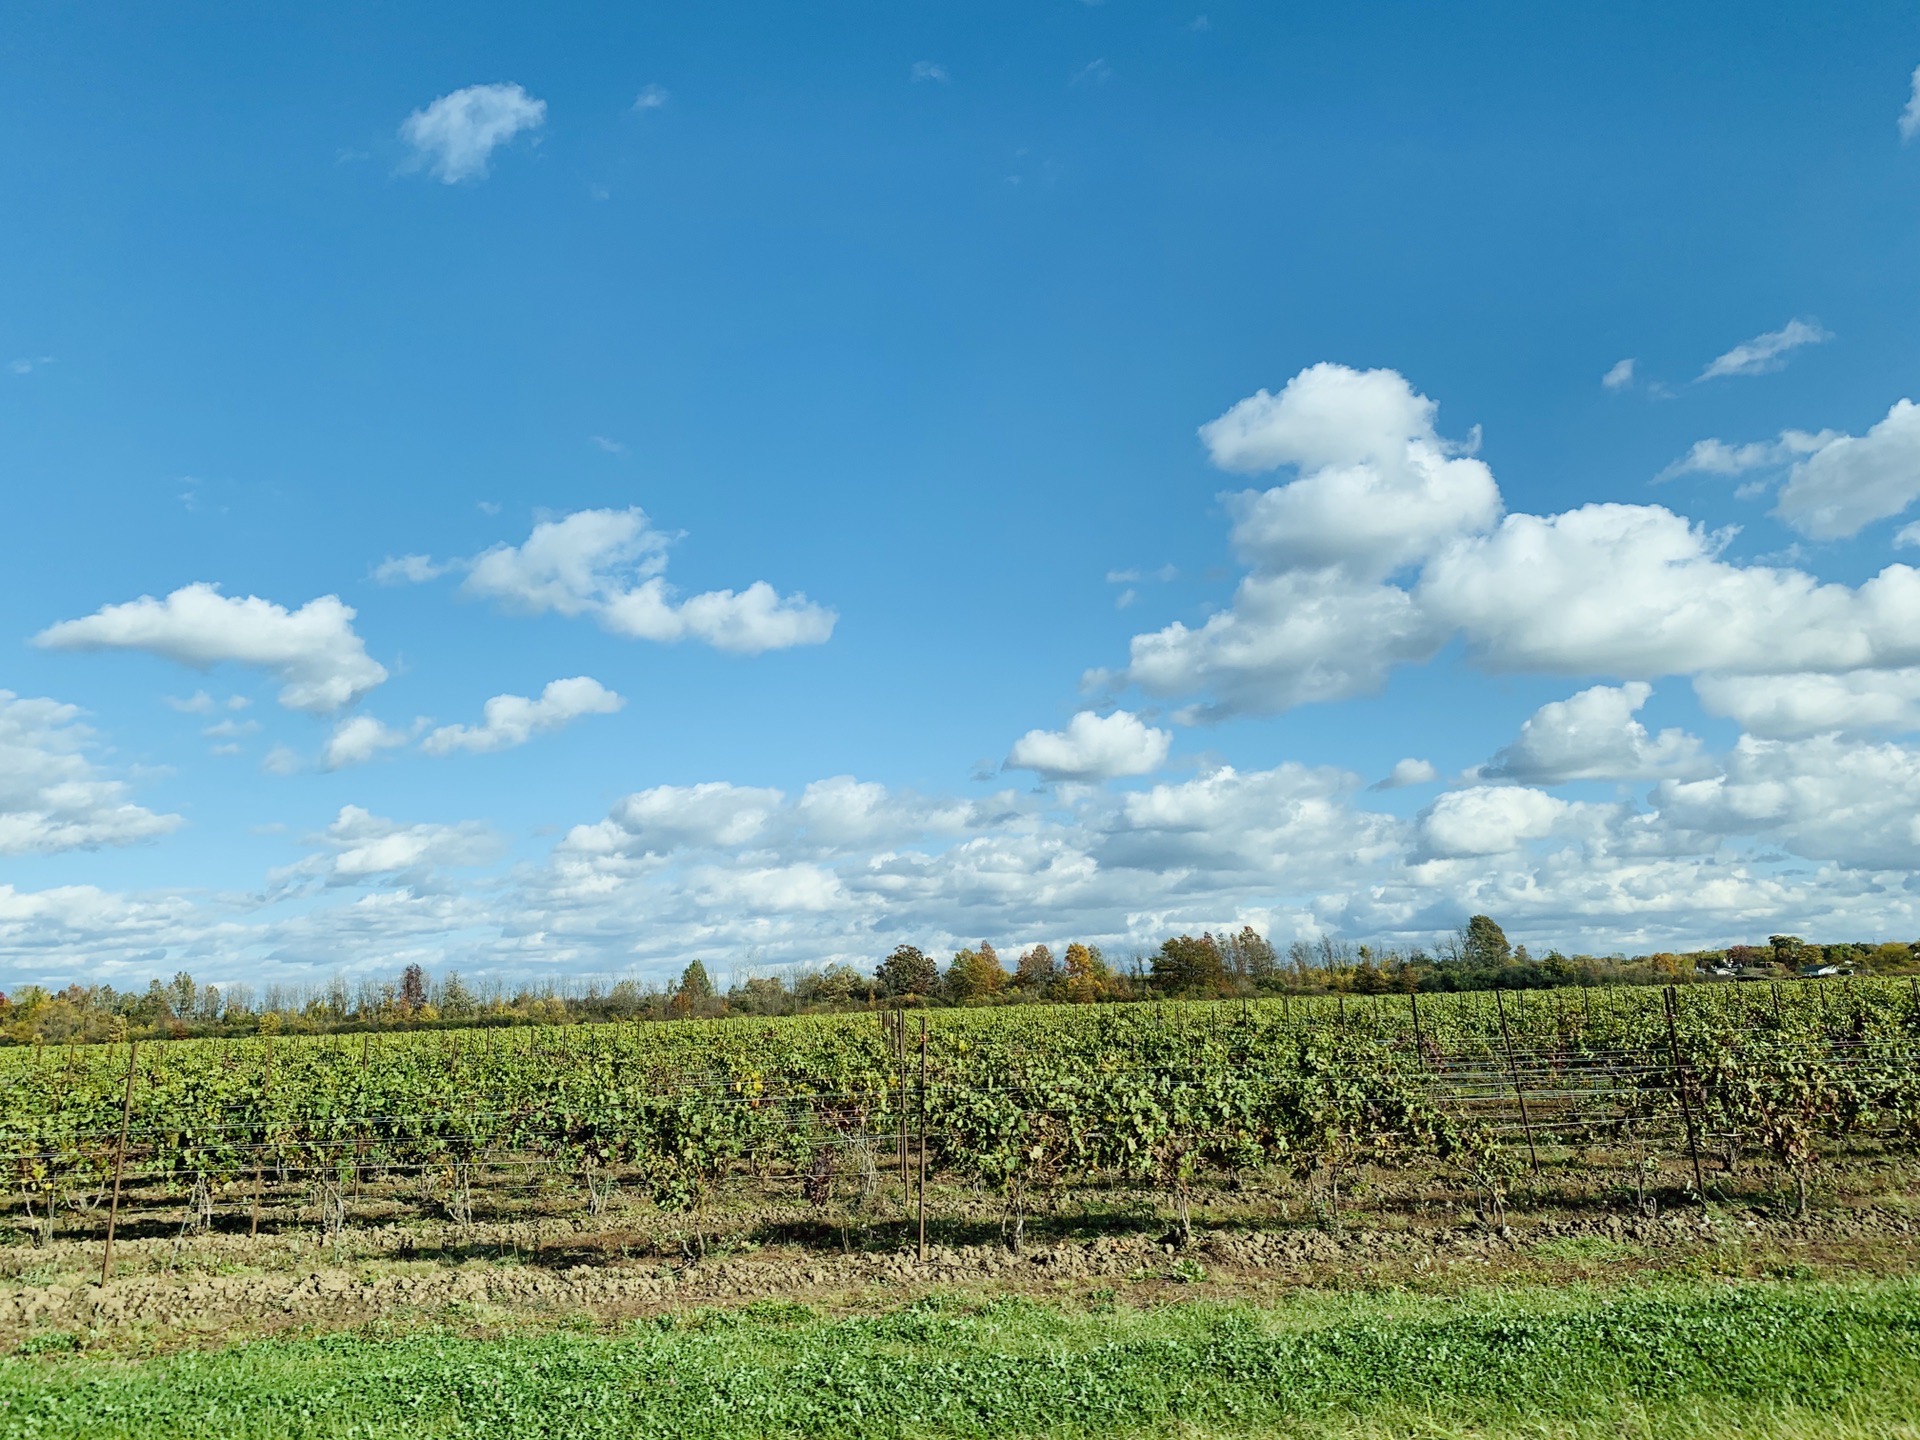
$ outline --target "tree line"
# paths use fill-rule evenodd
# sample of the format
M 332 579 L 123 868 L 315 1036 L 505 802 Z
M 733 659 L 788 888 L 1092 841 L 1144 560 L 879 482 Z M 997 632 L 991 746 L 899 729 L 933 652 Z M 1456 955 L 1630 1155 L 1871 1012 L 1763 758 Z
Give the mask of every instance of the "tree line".
M 697 958 L 673 982 L 471 983 L 452 969 L 435 978 L 413 963 L 392 979 L 334 977 L 321 986 L 202 984 L 186 971 L 140 990 L 75 984 L 57 992 L 31 985 L 0 996 L 0 1044 L 52 1044 L 265 1033 L 326 1033 L 375 1029 L 790 1015 L 885 1007 L 975 1006 L 1032 1003 L 1096 1004 L 1162 999 L 1334 993 L 1371 994 L 1685 982 L 1726 977 L 1786 977 L 1820 964 L 1879 974 L 1920 974 L 1920 944 L 1857 942 L 1813 944 L 1791 935 L 1770 935 L 1766 944 L 1636 956 L 1530 955 L 1525 945 L 1512 945 L 1493 918 L 1479 914 L 1435 947 L 1381 948 L 1324 937 L 1279 948 L 1250 926 L 1169 937 L 1156 949 L 1115 965 L 1093 944 L 1032 945 L 1007 962 L 989 941 L 956 951 L 945 964 L 912 944 L 898 945 L 868 973 L 847 964 L 735 980 L 723 991 Z

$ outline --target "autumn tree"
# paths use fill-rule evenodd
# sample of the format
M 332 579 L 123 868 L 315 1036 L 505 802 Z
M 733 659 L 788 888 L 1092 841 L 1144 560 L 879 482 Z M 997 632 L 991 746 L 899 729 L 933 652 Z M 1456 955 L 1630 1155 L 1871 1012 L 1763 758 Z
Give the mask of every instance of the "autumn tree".
M 1508 940 L 1499 924 L 1486 915 L 1473 915 L 1469 920 L 1462 937 L 1460 945 L 1462 959 L 1470 966 L 1477 969 L 1499 968 L 1510 963 L 1512 952 Z
M 439 986 L 440 995 L 439 1010 L 448 1017 L 466 1017 L 476 1009 L 475 999 L 457 971 L 449 970 Z
M 1217 943 L 1227 969 L 1236 978 L 1256 982 L 1272 977 L 1278 971 L 1278 956 L 1273 944 L 1250 926 L 1243 926 L 1240 932 L 1223 936 Z
M 1152 960 L 1151 978 L 1154 988 L 1164 994 L 1216 994 L 1228 988 L 1227 973 L 1217 944 L 1209 934 L 1197 939 L 1185 934 L 1165 940 Z
M 888 997 L 923 996 L 931 994 L 937 987 L 939 979 L 936 961 L 911 944 L 903 944 L 896 947 L 876 969 L 875 979 Z
M 865 998 L 872 988 L 866 978 L 847 964 L 833 964 L 823 970 L 801 976 L 795 983 L 794 996 L 799 1002 L 809 1004 L 844 1005 Z
M 406 966 L 401 976 L 400 1001 L 403 1009 L 409 1013 L 419 1010 L 427 1004 L 427 982 L 424 970 L 417 962 Z
M 963 949 L 955 954 L 946 972 L 944 983 L 948 998 L 958 1003 L 987 998 L 1000 992 L 1005 986 L 1008 978 L 992 946 L 984 942 L 978 949 Z
M 1048 993 L 1058 979 L 1058 970 L 1049 948 L 1044 944 L 1038 944 L 1023 952 L 1019 959 L 1012 982 L 1014 988 L 1031 996 L 1041 996 Z
M 1068 945 L 1063 957 L 1062 992 L 1070 1003 L 1092 1003 L 1109 994 L 1115 978 L 1098 947 L 1075 942 Z

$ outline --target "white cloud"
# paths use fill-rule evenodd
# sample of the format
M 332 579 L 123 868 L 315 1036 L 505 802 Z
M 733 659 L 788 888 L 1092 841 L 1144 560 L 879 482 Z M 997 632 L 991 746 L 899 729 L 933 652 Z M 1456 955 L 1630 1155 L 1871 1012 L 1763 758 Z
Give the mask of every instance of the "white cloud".
M 580 511 L 556 521 L 539 522 L 524 545 L 494 547 L 471 561 L 464 591 L 524 612 L 594 616 L 611 634 L 670 643 L 693 638 L 730 653 L 745 654 L 826 642 L 838 618 L 834 610 L 812 603 L 802 594 L 781 597 L 766 581 L 756 581 L 740 592 L 727 589 L 697 594 L 680 601 L 662 576 L 671 537 L 653 529 L 643 511 L 634 509 Z
M 224 702 L 218 701 L 205 690 L 197 690 L 193 695 L 185 698 L 166 696 L 162 701 L 170 708 L 180 713 L 200 715 L 207 714 L 221 708 L 236 711 L 248 708 L 251 702 L 246 696 L 230 695 Z
M 1833 336 L 1816 323 L 1796 318 L 1777 331 L 1764 333 L 1732 348 L 1709 363 L 1699 378 L 1703 380 L 1731 376 L 1749 376 L 1769 373 L 1784 367 L 1787 354 L 1794 349 L 1831 340 Z
M 1240 582 L 1232 605 L 1193 630 L 1178 620 L 1157 632 L 1133 637 L 1129 665 L 1119 677 L 1096 671 L 1087 677 L 1092 686 L 1122 679 L 1159 698 L 1205 693 L 1213 698 L 1178 713 L 1182 723 L 1243 713 L 1273 713 L 1306 703 L 1331 701 L 1379 691 L 1396 665 L 1430 660 L 1446 638 L 1406 591 L 1390 585 L 1357 582 L 1336 574 L 1251 575 Z
M 1277 396 L 1261 392 L 1203 430 L 1217 462 L 1247 468 L 1292 462 L 1303 478 L 1261 494 L 1232 497 L 1233 544 L 1249 568 L 1229 605 L 1196 627 L 1181 621 L 1133 638 L 1124 672 L 1089 671 L 1089 689 L 1133 685 L 1160 699 L 1194 698 L 1173 716 L 1184 724 L 1377 692 L 1396 666 L 1425 662 L 1458 636 L 1470 659 L 1490 670 L 1653 679 L 1665 675 L 1833 673 L 1920 665 L 1920 572 L 1895 564 L 1858 587 L 1833 584 L 1784 565 L 1738 564 L 1721 558 L 1733 531 L 1711 532 L 1658 505 L 1595 504 L 1549 517 L 1515 512 L 1496 522 L 1500 498 L 1484 465 L 1457 455 L 1431 432 L 1431 404 L 1392 374 L 1315 366 Z M 1855 455 L 1832 434 L 1789 431 L 1767 446 L 1773 459 Z M 1898 407 L 1872 438 L 1882 459 L 1910 418 Z M 1752 458 L 1712 441 L 1693 458 L 1729 469 Z
M 1920 407 L 1902 398 L 1862 437 L 1824 432 L 1790 471 L 1775 512 L 1795 530 L 1816 540 L 1850 537 L 1871 522 L 1897 515 L 1920 497 Z
M 481 822 L 407 824 L 376 815 L 360 806 L 346 805 L 315 842 L 321 849 L 286 874 L 315 876 L 332 885 L 378 882 L 409 884 L 428 884 L 433 871 L 443 867 L 464 868 L 490 864 L 504 851 L 499 837 Z
M 589 437 L 589 442 L 604 453 L 617 455 L 626 453 L 628 448 L 624 443 L 603 435 L 596 434 Z
M 1705 780 L 1664 782 L 1651 797 L 1664 825 L 1700 836 L 1739 836 L 1773 840 L 1796 855 L 1855 868 L 1910 871 L 1920 865 L 1920 751 L 1893 743 L 1863 743 L 1831 734 L 1796 740 L 1768 740 L 1743 736 L 1725 761 L 1723 774 Z
M 29 374 L 36 369 L 55 363 L 55 356 L 44 356 L 16 358 L 9 363 L 7 368 L 12 374 L 22 376 Z
M 755 581 L 743 591 L 721 590 L 694 595 L 676 605 L 673 588 L 657 576 L 624 593 L 610 597 L 601 611 L 602 626 L 617 635 L 666 643 L 692 638 L 732 654 L 753 655 L 771 650 L 824 643 L 830 637 L 838 616 L 833 610 L 810 602 L 803 593 L 782 597 L 765 581 Z
M 1376 790 L 1391 790 L 1430 783 L 1438 778 L 1438 771 L 1430 761 L 1420 758 L 1408 757 L 1397 761 L 1387 776 L 1372 787 Z
M 1485 529 L 1500 516 L 1500 496 L 1488 467 L 1435 433 L 1436 406 L 1392 370 L 1358 371 L 1324 362 L 1300 373 L 1276 396 L 1260 390 L 1199 430 L 1214 464 L 1248 474 L 1291 464 L 1300 476 L 1282 487 L 1228 496 L 1235 550 L 1250 564 L 1269 573 L 1338 566 L 1362 578 L 1378 578 L 1419 559 L 1453 536 Z
M 1893 543 L 1896 548 L 1907 548 L 1920 547 L 1920 522 L 1915 522 L 1901 528 L 1894 536 Z
M 264 895 L 197 893 L 118 896 L 83 887 L 31 893 L 0 887 L 0 976 L 80 973 L 134 983 L 188 964 L 203 979 L 315 978 L 338 970 L 386 975 L 411 960 L 485 974 L 676 974 L 692 953 L 715 965 L 871 964 L 902 940 L 938 953 L 988 936 L 1003 950 L 1089 938 L 1122 960 L 1170 934 L 1251 922 L 1278 942 L 1329 934 L 1403 945 L 1454 929 L 1469 912 L 1494 913 L 1517 940 L 1589 951 L 1664 949 L 1796 933 L 1863 935 L 1920 933 L 1920 892 L 1912 887 L 1918 756 L 1899 747 L 1751 743 L 1725 761 L 1725 775 L 1655 788 L 1656 807 L 1575 805 L 1515 784 L 1451 791 L 1413 821 L 1361 808 L 1357 775 L 1290 764 L 1252 773 L 1225 769 L 1123 795 L 1083 785 L 970 801 L 910 796 L 843 775 L 811 784 L 799 795 L 720 783 L 643 790 L 555 845 L 547 861 L 464 879 L 461 870 L 499 857 L 500 839 L 476 824 L 409 825 L 350 807 Z
M 533 614 L 550 612 L 572 617 L 596 611 L 636 579 L 658 575 L 666 566 L 666 553 L 673 537 L 654 529 L 642 510 L 631 508 L 624 510 L 589 510 L 538 523 L 521 546 L 497 545 L 471 560 L 463 588 L 468 595 L 495 600 L 510 608 Z
M 262 768 L 266 773 L 283 777 L 299 773 L 304 767 L 304 763 L 298 753 L 284 745 L 275 745 L 262 760 Z
M 1181 621 L 1134 639 L 1125 680 L 1159 697 L 1208 691 L 1215 699 L 1179 718 L 1277 710 L 1308 701 L 1337 699 L 1377 690 L 1394 665 L 1428 659 L 1445 637 L 1403 589 L 1380 582 L 1396 571 L 1420 563 L 1459 537 L 1485 530 L 1500 517 L 1500 495 L 1487 466 L 1434 431 L 1435 405 L 1394 372 L 1320 364 L 1301 372 L 1277 395 L 1260 390 L 1199 430 L 1215 465 L 1252 472 L 1292 464 L 1299 478 L 1269 490 L 1227 496 L 1234 550 L 1250 568 L 1231 605 L 1194 630 Z
M 1545 792 L 1522 786 L 1481 786 L 1447 792 L 1435 800 L 1420 817 L 1420 833 L 1428 854 L 1443 858 L 1484 857 L 1515 851 L 1525 843 L 1551 837 L 1576 807 Z
M 785 799 L 778 789 L 742 787 L 720 781 L 687 786 L 664 785 L 630 795 L 614 805 L 607 820 L 595 825 L 575 827 L 564 842 L 572 849 L 586 852 L 644 854 L 713 847 L 741 848 L 759 839 Z
M 1652 694 L 1652 686 L 1636 680 L 1620 686 L 1596 686 L 1542 707 L 1523 724 L 1518 737 L 1477 772 L 1478 778 L 1511 780 L 1530 785 L 1552 785 L 1585 780 L 1622 781 L 1698 775 L 1712 770 L 1699 740 L 1679 729 L 1667 729 L 1654 736 L 1634 717 Z
M 914 83 L 930 82 L 943 84 L 948 82 L 949 76 L 945 67 L 937 63 L 928 61 L 915 61 L 911 67 L 910 78 Z
M 1911 91 L 1909 99 L 1898 119 L 1898 129 L 1902 143 L 1912 141 L 1920 132 L 1920 67 L 1916 67 L 1910 80 Z
M 481 726 L 448 725 L 432 731 L 421 744 L 430 755 L 443 756 L 460 750 L 481 753 L 523 745 L 536 734 L 559 728 L 584 715 L 614 713 L 624 706 L 625 700 L 590 677 L 581 676 L 550 681 L 538 699 L 505 693 L 485 701 Z
M 162 601 L 147 595 L 123 604 L 106 606 L 91 616 L 57 623 L 33 638 L 40 648 L 81 651 L 140 650 L 202 670 L 224 661 L 266 669 L 282 681 L 279 702 L 288 708 L 317 713 L 333 712 L 354 701 L 387 679 L 387 670 L 369 657 L 351 623 L 357 613 L 333 595 L 322 596 L 293 611 L 258 597 L 228 598 L 215 586 L 199 582 L 174 591 Z
M 1598 673 L 1635 677 L 1716 672 L 1759 674 L 1836 671 L 1920 663 L 1920 572 L 1892 565 L 1857 588 L 1822 582 L 1798 570 L 1732 564 L 1717 557 L 1727 537 L 1710 533 L 1661 507 L 1600 504 L 1549 517 L 1511 514 L 1492 535 L 1458 541 L 1426 568 L 1416 592 L 1427 614 L 1464 633 L 1476 658 L 1491 669 L 1569 674 Z
M 1692 682 L 1702 705 L 1710 713 L 1731 718 L 1750 734 L 1764 738 L 1797 738 L 1831 732 L 1901 732 L 1920 729 L 1920 667 L 1882 670 L 1861 670 L 1828 675 L 1814 674 L 1767 676 L 1701 676 Z
M 48 699 L 22 698 L 0 689 L 0 855 L 44 854 L 133 843 L 169 833 L 184 823 L 178 814 L 157 814 L 129 801 L 125 783 L 105 777 L 88 754 L 94 739 L 78 708 Z
M 1663 470 L 1659 476 L 1662 481 L 1678 474 L 1720 474 L 1730 476 L 1790 463 L 1799 455 L 1807 455 L 1836 436 L 1835 430 L 1823 430 L 1818 434 L 1808 434 L 1803 430 L 1785 430 L 1779 440 L 1759 440 L 1743 445 L 1729 445 L 1723 440 L 1696 440 L 1686 454 Z
M 1602 386 L 1609 390 L 1618 390 L 1629 388 L 1633 383 L 1635 377 L 1636 361 L 1630 357 L 1615 363 L 1601 378 Z
M 436 562 L 429 556 L 421 554 L 410 554 L 402 556 L 385 558 L 372 572 L 373 581 L 383 585 L 416 584 L 429 582 L 448 572 L 450 565 Z
M 400 748 L 407 743 L 407 733 L 389 727 L 370 716 L 359 715 L 344 719 L 336 727 L 324 745 L 320 760 L 322 768 L 331 771 L 366 763 L 383 751 Z
M 1015 742 L 1005 762 L 1006 768 L 1031 770 L 1050 780 L 1093 780 L 1148 774 L 1164 765 L 1172 742 L 1170 732 L 1150 727 L 1129 711 L 1117 710 L 1104 718 L 1091 710 L 1075 713 L 1064 731 L 1031 730 Z
M 435 177 L 448 184 L 486 177 L 492 152 L 522 132 L 539 128 L 544 122 L 547 106 L 516 84 L 486 84 L 466 87 L 441 97 L 409 115 L 400 128 L 400 138 L 413 149 L 413 166 L 427 168 Z
M 638 93 L 632 107 L 635 112 L 644 113 L 666 107 L 670 98 L 670 92 L 665 88 L 657 84 L 648 84 Z

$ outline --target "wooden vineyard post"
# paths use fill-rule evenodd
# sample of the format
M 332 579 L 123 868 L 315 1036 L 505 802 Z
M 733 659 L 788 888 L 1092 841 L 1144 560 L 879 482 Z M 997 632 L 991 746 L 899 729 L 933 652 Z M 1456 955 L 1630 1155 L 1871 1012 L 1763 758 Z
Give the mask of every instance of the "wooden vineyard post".
M 111 1202 L 103 1258 L 100 1285 L 104 1287 L 110 1275 L 118 1206 L 120 1195 L 125 1151 L 130 1127 L 131 1102 L 136 1072 L 137 1039 L 130 1041 L 127 1080 L 123 1104 L 122 1125 L 115 1153 Z
M 1783 1022 L 1781 1002 L 1781 991 L 1777 982 L 1770 982 L 1769 988 L 1771 992 L 1774 1017 L 1776 1029 L 1780 1028 Z
M 269 1035 L 266 1044 L 265 1064 L 262 1075 L 261 1098 L 262 1129 L 259 1149 L 256 1153 L 254 1184 L 250 1223 L 250 1238 L 257 1238 L 262 1194 L 265 1149 L 269 1127 L 267 1120 L 267 1109 L 271 1093 L 271 1081 L 273 1054 L 273 1042 Z
M 1675 999 L 1673 987 L 1669 986 L 1663 992 L 1671 1058 L 1687 1139 L 1689 1155 L 1696 1182 L 1696 1192 L 1704 1209 L 1707 1202 L 1697 1140 L 1696 1128 L 1688 1091 L 1686 1074 L 1682 1067 L 1675 1021 Z
M 891 1023 L 895 1074 L 898 1093 L 899 1126 L 897 1157 L 902 1193 L 903 1217 L 911 1198 L 911 1179 L 909 1171 L 908 1112 L 908 1071 L 905 1015 L 903 1011 L 893 1011 Z
M 1497 1011 L 1511 1078 L 1516 1094 L 1520 1116 L 1528 1147 L 1531 1169 L 1537 1177 L 1539 1170 L 1536 1148 L 1524 1091 L 1510 1034 L 1502 992 L 1496 988 L 1495 993 Z
M 1414 1034 L 1416 1042 L 1416 1051 L 1425 1065 L 1424 1036 L 1420 1018 L 1417 996 L 1417 991 L 1409 991 L 1409 998 Z
M 928 1045 L 927 1022 L 924 1014 L 920 1020 L 919 1135 L 918 1178 L 918 1259 L 923 1265 L 928 1259 L 926 1220 L 927 1140 L 926 1128 L 927 1106 Z

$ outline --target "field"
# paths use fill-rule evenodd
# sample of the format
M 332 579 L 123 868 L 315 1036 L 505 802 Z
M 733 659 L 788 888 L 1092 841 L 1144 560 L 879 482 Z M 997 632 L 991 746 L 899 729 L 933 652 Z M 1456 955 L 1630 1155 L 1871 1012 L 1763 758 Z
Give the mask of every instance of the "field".
M 1435 1434 L 1895 1434 L 1920 1393 L 1920 1245 L 1912 1215 L 1920 1150 L 1920 1005 L 1908 982 L 1860 982 L 1002 1010 L 162 1044 L 0 1054 L 0 1148 L 15 1177 L 0 1257 L 0 1430 L 33 1434 L 524 1434 L 577 1414 L 579 1433 L 876 1434 L 1182 1433 Z M 1565 1353 L 1572 1368 L 1551 1406 L 1527 1367 Z

